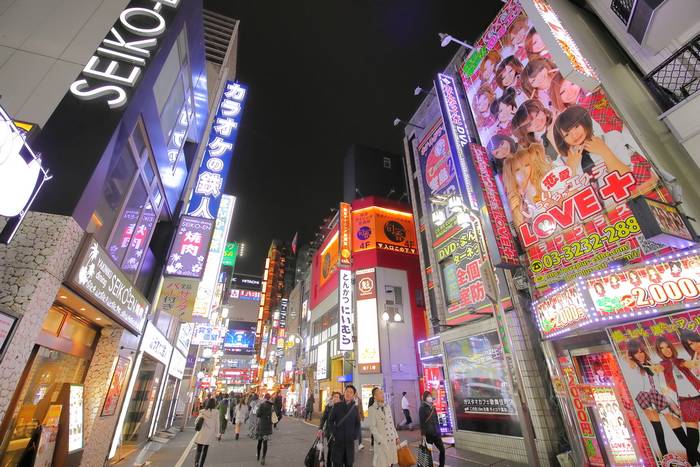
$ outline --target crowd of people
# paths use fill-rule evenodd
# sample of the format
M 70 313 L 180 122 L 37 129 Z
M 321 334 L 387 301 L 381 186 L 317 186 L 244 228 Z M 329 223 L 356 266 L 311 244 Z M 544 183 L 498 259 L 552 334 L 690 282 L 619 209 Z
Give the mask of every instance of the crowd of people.
M 195 467 L 204 467 L 210 445 L 221 439 L 229 424 L 234 426 L 235 441 L 239 440 L 242 428 L 249 438 L 256 440 L 256 457 L 261 465 L 265 465 L 269 442 L 283 417 L 285 404 L 281 392 L 261 394 L 253 393 L 243 395 L 223 394 L 205 397 L 194 409 L 198 412 L 195 421 L 196 434 L 195 438 L 196 448 Z M 362 423 L 365 419 L 362 405 L 354 385 L 347 385 L 343 393 L 333 392 L 322 413 L 316 437 L 325 447 L 326 466 L 337 467 L 349 467 L 355 463 L 355 451 L 364 449 L 362 438 Z M 397 451 L 401 442 L 390 406 L 382 389 L 375 387 L 369 400 L 366 423 L 371 436 L 372 465 L 378 467 L 388 467 L 398 463 Z M 424 444 L 433 444 L 439 452 L 439 467 L 445 467 L 445 448 L 441 438 L 437 415 L 430 392 L 425 390 L 419 410 L 420 429 Z M 404 391 L 401 404 L 404 415 L 403 424 L 409 426 L 412 422 L 410 412 L 410 404 Z M 313 413 L 315 399 L 310 393 L 303 414 L 305 420 L 310 420 Z

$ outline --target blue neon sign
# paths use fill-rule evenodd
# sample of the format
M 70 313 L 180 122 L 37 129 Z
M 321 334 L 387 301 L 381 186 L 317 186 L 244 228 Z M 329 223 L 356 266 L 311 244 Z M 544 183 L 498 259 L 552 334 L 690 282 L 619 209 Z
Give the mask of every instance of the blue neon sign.
M 213 122 L 207 146 L 197 176 L 186 214 L 195 217 L 210 219 L 216 219 L 232 157 L 247 90 L 244 86 L 236 82 L 228 81 L 226 85 Z

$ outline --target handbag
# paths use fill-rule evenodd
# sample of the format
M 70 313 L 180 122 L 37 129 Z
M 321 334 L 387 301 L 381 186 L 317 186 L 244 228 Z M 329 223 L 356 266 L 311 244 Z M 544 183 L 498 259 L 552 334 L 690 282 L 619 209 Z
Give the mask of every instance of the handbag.
M 202 416 L 199 416 L 196 421 L 195 424 L 195 431 L 200 432 L 203 426 L 204 420 L 204 419 Z
M 433 467 L 433 461 L 432 454 L 426 442 L 424 437 L 418 448 L 417 463 L 417 467 Z
M 408 446 L 403 446 L 397 450 L 398 463 L 400 467 L 410 467 L 417 463 L 416 457 Z
M 308 451 L 304 463 L 305 467 L 315 467 L 316 463 L 317 455 L 317 445 L 319 441 L 317 438 L 313 443 L 311 447 Z
M 274 410 L 273 409 L 271 416 L 271 420 L 273 424 L 277 424 L 279 422 L 279 418 Z

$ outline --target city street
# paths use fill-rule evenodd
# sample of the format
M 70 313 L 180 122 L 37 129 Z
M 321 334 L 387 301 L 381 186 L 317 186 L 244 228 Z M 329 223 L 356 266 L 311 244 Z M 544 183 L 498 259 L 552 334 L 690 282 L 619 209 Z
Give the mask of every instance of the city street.
M 271 466 L 301 466 L 315 435 L 315 426 L 296 418 L 284 417 L 269 444 L 266 465 Z M 260 465 L 256 460 L 256 442 L 243 434 L 237 442 L 234 438 L 232 427 L 229 425 L 221 442 L 210 446 L 205 467 L 220 467 L 234 465 L 242 467 L 249 467 Z M 194 465 L 195 446 L 193 440 L 194 428 L 190 425 L 185 431 L 179 434 L 151 456 L 145 465 L 152 467 L 190 467 Z M 462 451 L 457 452 L 455 448 L 448 448 L 446 465 L 451 467 L 460 466 L 488 466 L 513 467 L 521 465 L 491 457 Z M 365 442 L 365 450 L 356 453 L 355 467 L 368 467 L 372 465 L 372 453 L 369 449 L 369 443 Z M 399 431 L 400 438 L 408 440 L 415 452 L 419 436 L 419 431 Z M 435 452 L 435 466 L 437 467 L 437 452 Z M 366 429 L 364 435 L 368 437 Z

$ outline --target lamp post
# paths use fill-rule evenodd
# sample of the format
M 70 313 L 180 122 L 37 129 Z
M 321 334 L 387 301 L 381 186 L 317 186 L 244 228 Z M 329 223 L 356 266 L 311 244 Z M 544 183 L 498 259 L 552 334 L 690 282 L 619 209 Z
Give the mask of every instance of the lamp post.
M 393 385 L 393 379 L 392 356 L 389 327 L 391 323 L 403 323 L 403 318 L 400 312 L 396 311 L 393 317 L 385 310 L 381 317 L 385 324 L 386 337 L 387 341 L 388 362 L 389 366 L 389 380 L 391 387 L 388 386 L 390 385 L 385 383 L 387 391 L 391 398 L 392 404 L 394 400 Z

